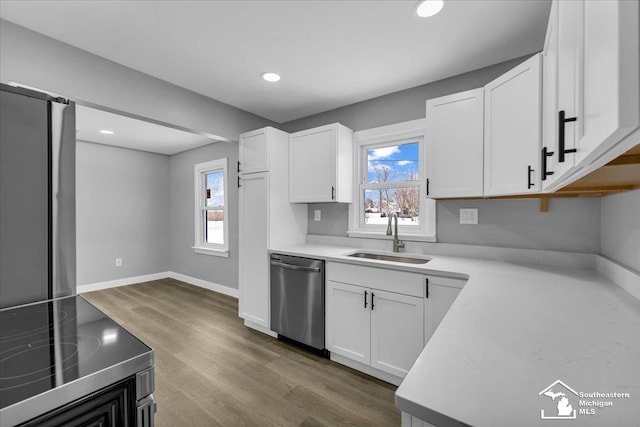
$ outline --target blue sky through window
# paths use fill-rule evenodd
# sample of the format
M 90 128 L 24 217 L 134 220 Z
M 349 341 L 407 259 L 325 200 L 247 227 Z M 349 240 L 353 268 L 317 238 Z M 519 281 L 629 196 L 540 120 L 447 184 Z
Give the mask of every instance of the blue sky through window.
M 368 183 L 385 182 L 395 182 L 413 180 L 418 180 L 419 162 L 419 142 L 411 142 L 411 143 L 367 149 L 368 173 Z

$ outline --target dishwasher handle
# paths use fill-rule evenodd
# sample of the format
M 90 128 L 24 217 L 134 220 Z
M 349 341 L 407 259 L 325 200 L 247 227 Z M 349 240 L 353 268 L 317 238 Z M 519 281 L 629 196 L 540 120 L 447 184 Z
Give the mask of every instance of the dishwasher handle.
M 285 268 L 293 270 L 298 270 L 316 272 L 320 272 L 321 270 L 320 268 L 310 267 L 301 266 L 284 263 L 271 260 L 271 265 Z

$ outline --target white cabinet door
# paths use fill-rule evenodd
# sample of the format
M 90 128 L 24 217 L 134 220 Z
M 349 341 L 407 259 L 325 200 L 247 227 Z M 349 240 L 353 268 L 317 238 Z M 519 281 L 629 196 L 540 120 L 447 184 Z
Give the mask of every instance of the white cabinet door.
M 550 14 L 542 57 L 542 124 L 543 128 L 542 137 L 542 146 L 547 148 L 547 152 L 557 152 L 558 136 L 558 75 L 559 61 L 562 60 L 564 65 L 568 61 L 574 61 L 569 57 L 564 55 L 560 59 L 559 54 L 558 2 L 553 2 L 551 6 Z M 548 171 L 554 171 L 554 176 L 548 175 L 542 181 L 542 189 L 544 190 L 559 176 L 555 173 L 559 167 L 557 164 L 557 156 L 554 155 L 547 158 L 547 165 Z M 563 96 L 565 104 L 567 95 L 566 92 Z M 540 175 L 540 171 L 535 171 L 536 174 Z M 570 145 L 573 147 L 573 140 Z M 568 162 L 564 164 L 568 166 Z
M 241 176 L 239 195 L 239 267 L 240 317 L 268 329 L 270 325 L 270 303 L 268 243 L 268 212 L 269 176 L 267 172 Z
M 428 136 L 426 140 L 428 195 L 433 198 L 483 196 L 484 90 L 480 88 L 426 101 L 426 125 Z
M 243 174 L 269 171 L 269 146 L 268 142 L 269 132 L 269 128 L 263 128 L 258 130 L 239 135 L 239 164 L 238 168 L 239 172 Z
M 581 75 L 583 93 L 582 98 L 583 108 L 582 115 L 577 121 L 579 135 L 576 144 L 576 163 L 590 162 L 610 148 L 631 132 L 640 126 L 640 72 L 639 65 L 640 49 L 639 10 L 640 6 L 638 1 L 589 0 L 580 3 L 583 8 Z
M 537 54 L 485 86 L 485 117 L 484 192 L 485 196 L 495 196 L 538 192 L 540 187 L 540 177 L 537 173 L 540 160 L 541 123 L 540 118 L 541 84 L 540 55 Z
M 336 144 L 337 136 L 335 127 L 323 127 L 311 132 L 303 132 L 292 134 L 290 138 L 290 202 L 294 203 L 321 202 L 334 202 L 337 182 L 336 177 Z
M 294 203 L 335 202 L 349 203 L 353 202 L 353 131 L 338 123 L 331 124 L 291 134 L 289 141 L 289 202 Z
M 428 277 L 428 294 L 425 300 L 424 333 L 424 344 L 425 346 L 433 334 L 460 292 L 464 284 L 462 280 L 434 277 Z
M 399 377 L 405 376 L 419 355 L 423 347 L 423 298 L 414 297 L 372 289 L 371 294 L 371 366 Z
M 331 352 L 368 365 L 370 364 L 370 311 L 369 307 L 370 289 L 331 281 L 326 282 L 326 339 L 327 349 Z

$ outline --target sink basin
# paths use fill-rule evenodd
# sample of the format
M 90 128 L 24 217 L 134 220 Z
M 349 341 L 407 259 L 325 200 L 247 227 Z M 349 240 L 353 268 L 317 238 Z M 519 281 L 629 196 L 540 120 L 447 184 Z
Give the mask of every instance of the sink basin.
M 376 253 L 361 252 L 357 252 L 349 255 L 347 255 L 351 257 L 369 259 L 386 261 L 406 263 L 417 264 L 423 264 L 427 263 L 430 259 L 412 257 L 399 255 L 391 255 Z

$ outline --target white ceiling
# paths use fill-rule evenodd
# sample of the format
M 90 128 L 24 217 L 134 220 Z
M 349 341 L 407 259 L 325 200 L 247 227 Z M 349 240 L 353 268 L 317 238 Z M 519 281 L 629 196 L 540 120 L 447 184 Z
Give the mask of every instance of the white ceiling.
M 116 62 L 277 122 L 284 122 L 455 75 L 542 50 L 550 0 L 447 0 L 441 13 L 431 18 L 419 19 L 413 12 L 416 1 L 139 1 L 13 1 L 1 0 L 0 17 Z M 259 76 L 263 71 L 277 71 L 283 79 L 274 85 L 264 82 Z
M 217 141 L 209 138 L 160 125 L 76 104 L 76 138 L 80 140 L 121 147 L 169 155 L 212 143 Z M 100 130 L 113 130 L 113 135 L 100 134 Z

